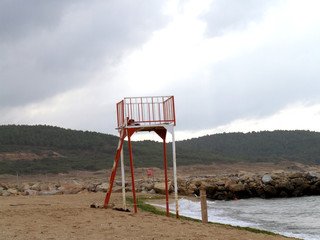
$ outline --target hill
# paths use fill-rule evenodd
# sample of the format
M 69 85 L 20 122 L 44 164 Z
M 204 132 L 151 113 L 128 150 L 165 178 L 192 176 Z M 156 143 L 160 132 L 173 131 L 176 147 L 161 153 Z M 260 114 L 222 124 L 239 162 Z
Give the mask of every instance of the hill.
M 39 125 L 35 126 L 19 125 L 1 125 L 0 130 L 0 174 L 14 174 L 18 172 L 24 174 L 32 174 L 49 172 L 56 173 L 74 170 L 98 170 L 112 167 L 119 137 L 111 135 L 94 132 L 72 130 L 49 126 Z M 240 133 L 227 133 L 211 135 L 178 142 L 176 144 L 178 165 L 222 163 L 249 162 L 271 162 L 292 161 L 307 164 L 320 164 L 320 133 L 307 131 L 262 131 L 264 132 Z M 140 142 L 133 142 L 134 167 L 163 167 L 162 153 L 162 143 L 151 141 L 144 141 Z M 125 142 L 125 164 L 129 166 L 127 144 Z M 172 155 L 171 144 L 168 144 L 168 160 Z M 168 161 L 169 167 L 172 161 Z
M 192 152 L 197 152 L 201 155 L 206 154 L 213 154 L 213 157 L 223 158 L 227 161 L 262 162 L 269 162 L 292 161 L 307 164 L 320 164 L 320 133 L 316 132 L 296 130 L 294 131 L 266 131 L 246 133 L 229 133 L 217 134 L 179 142 L 179 147 L 192 149 Z

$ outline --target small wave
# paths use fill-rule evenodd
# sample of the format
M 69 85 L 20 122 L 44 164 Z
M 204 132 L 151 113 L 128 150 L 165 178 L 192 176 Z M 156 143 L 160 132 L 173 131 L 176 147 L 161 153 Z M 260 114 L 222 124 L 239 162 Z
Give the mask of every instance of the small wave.
M 273 199 L 269 200 L 261 199 L 250 199 L 234 201 L 207 201 L 208 209 L 208 219 L 210 222 L 214 222 L 236 226 L 246 227 L 250 227 L 273 232 L 290 237 L 294 237 L 302 239 L 313 240 L 320 239 L 320 225 L 318 220 L 320 217 L 320 196 L 315 196 L 313 197 L 306 197 L 286 199 Z M 194 201 L 182 198 L 178 200 L 180 216 L 181 215 L 197 219 L 201 219 L 201 207 L 200 202 L 198 199 Z M 170 212 L 175 213 L 175 203 L 169 204 Z M 165 208 L 165 204 L 151 204 L 153 205 Z

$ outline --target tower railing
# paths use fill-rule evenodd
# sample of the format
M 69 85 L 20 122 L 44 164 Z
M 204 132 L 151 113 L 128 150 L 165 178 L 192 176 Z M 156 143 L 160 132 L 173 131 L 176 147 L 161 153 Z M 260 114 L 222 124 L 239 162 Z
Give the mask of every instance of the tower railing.
M 174 96 L 162 96 L 160 97 L 135 97 L 125 98 L 117 104 L 117 120 L 118 128 L 122 128 L 128 126 L 146 126 L 162 124 L 171 124 L 176 125 L 175 115 Z

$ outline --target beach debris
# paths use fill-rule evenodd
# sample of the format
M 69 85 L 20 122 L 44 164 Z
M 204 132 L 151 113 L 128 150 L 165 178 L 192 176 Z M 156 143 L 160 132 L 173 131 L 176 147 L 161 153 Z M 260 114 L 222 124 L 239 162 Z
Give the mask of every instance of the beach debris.
M 126 212 L 130 212 L 130 210 L 129 209 L 119 208 L 116 207 L 112 209 L 114 210 Z
M 92 203 L 90 206 L 90 208 L 96 208 L 103 209 L 104 208 L 104 204 Z M 116 205 L 113 203 L 109 203 L 108 206 L 108 208 L 112 208 Z

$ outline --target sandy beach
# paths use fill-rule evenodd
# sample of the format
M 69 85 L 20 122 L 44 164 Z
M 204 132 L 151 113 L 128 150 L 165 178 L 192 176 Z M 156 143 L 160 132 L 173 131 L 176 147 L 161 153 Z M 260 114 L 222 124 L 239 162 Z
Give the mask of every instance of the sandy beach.
M 102 203 L 106 194 L 100 193 L 81 193 L 72 195 L 34 196 L 20 196 L 0 197 L 0 240 L 17 239 L 45 239 L 49 240 L 58 239 L 88 239 L 92 240 L 99 239 L 187 239 L 232 239 L 236 240 L 243 239 L 262 239 L 266 240 L 270 239 L 291 239 L 280 236 L 273 236 L 240 230 L 227 226 L 208 224 L 160 216 L 151 213 L 140 211 L 136 214 L 132 212 L 122 212 L 110 209 L 89 208 L 91 203 Z M 116 206 L 121 207 L 122 200 L 121 195 L 117 193 L 113 193 L 111 197 L 111 202 L 115 202 Z M 131 205 L 129 209 L 133 209 Z

